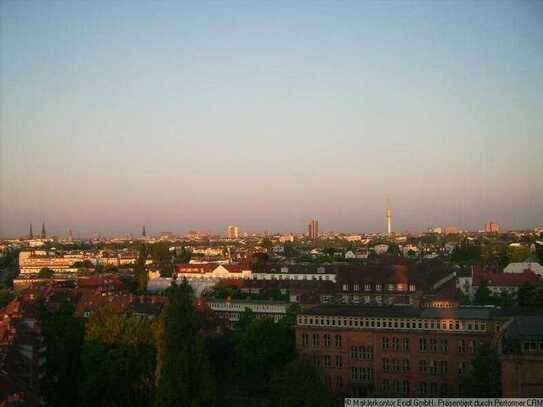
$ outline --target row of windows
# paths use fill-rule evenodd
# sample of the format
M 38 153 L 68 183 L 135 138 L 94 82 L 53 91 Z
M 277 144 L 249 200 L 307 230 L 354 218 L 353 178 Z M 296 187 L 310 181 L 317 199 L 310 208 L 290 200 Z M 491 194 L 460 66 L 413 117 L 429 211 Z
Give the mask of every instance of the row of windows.
M 316 316 L 298 316 L 298 325 L 351 327 L 368 328 L 384 328 L 407 329 L 441 330 L 458 331 L 472 331 L 483 332 L 487 330 L 487 323 L 483 321 L 438 320 L 434 319 L 428 320 L 408 319 L 386 318 L 371 318 Z
M 335 281 L 335 275 L 331 274 L 319 275 L 291 274 L 287 275 L 283 274 L 260 274 L 254 273 L 252 279 L 255 280 L 322 280 L 328 280 Z
M 320 334 L 312 334 L 311 339 L 311 343 L 314 348 L 320 346 Z M 327 334 L 323 334 L 323 343 L 325 347 L 330 347 L 332 342 L 331 335 Z M 310 338 L 309 334 L 302 334 L 302 346 L 309 346 L 310 342 Z M 336 348 L 342 348 L 342 339 L 341 335 L 335 335 L 335 339 L 334 343 Z
M 409 338 L 405 337 L 400 338 L 396 337 L 388 338 L 390 337 L 382 337 L 382 350 L 391 350 L 397 352 L 408 352 L 409 348 Z
M 420 396 L 439 396 L 444 397 L 448 395 L 448 387 L 447 383 L 435 383 L 419 382 L 417 386 L 417 391 Z M 410 391 L 410 382 L 407 380 L 392 380 L 384 379 L 382 385 L 382 390 L 384 394 L 408 394 Z
M 410 292 L 415 292 L 416 288 L 414 284 L 408 285 L 399 283 L 401 284 L 388 284 L 384 285 L 386 291 L 393 291 L 404 292 L 408 290 L 408 287 Z M 350 291 L 361 291 L 362 285 L 360 284 L 343 284 L 341 289 L 345 292 Z M 377 284 L 373 285 L 371 284 L 363 284 L 363 290 L 366 291 L 383 291 L 383 284 Z
M 410 367 L 410 363 L 408 359 L 394 359 L 384 358 L 382 361 L 383 367 L 383 371 L 387 373 L 392 372 L 402 372 L 404 373 L 409 371 Z
M 336 380 L 335 381 L 336 387 L 341 388 L 343 385 L 343 380 L 342 376 L 336 376 Z M 327 385 L 331 387 L 332 385 L 332 377 L 327 375 L 326 377 L 325 375 L 325 381 Z
M 431 339 L 423 338 L 419 338 L 419 352 L 433 352 L 448 353 L 448 341 L 445 339 L 441 339 L 429 338 Z
M 531 342 L 523 342 L 522 347 L 523 352 L 543 352 L 543 342 L 537 342 L 533 341 Z
M 446 375 L 448 370 L 448 362 L 445 360 L 429 360 L 431 361 L 423 360 L 419 360 L 419 372 L 421 373 L 433 375 Z
M 409 381 L 405 380 L 390 380 L 386 379 L 383 380 L 382 389 L 385 394 L 395 393 L 398 394 L 408 394 L 410 390 L 410 385 Z
M 351 358 L 355 360 L 369 360 L 373 359 L 373 346 L 369 345 L 367 346 L 355 346 L 351 347 Z
M 468 340 L 470 341 L 464 340 L 460 340 L 458 343 L 458 352 L 461 353 L 475 353 L 477 349 L 477 343 L 473 340 Z
M 352 368 L 351 369 L 351 378 L 353 382 L 370 382 L 374 380 L 375 372 L 374 368 L 370 367 L 354 367 Z
M 443 397 L 448 395 L 448 387 L 447 383 L 432 383 L 420 382 L 418 385 L 418 394 L 422 396 L 428 395 L 435 396 L 441 396 Z
M 322 358 L 318 355 L 313 355 L 312 357 L 313 363 L 316 367 L 333 368 L 331 367 L 342 368 L 343 366 L 343 360 L 341 355 L 336 355 L 335 360 L 335 364 L 333 367 L 332 362 L 332 356 L 328 355 L 324 355 Z M 322 365 L 321 362 L 321 358 L 322 360 Z
M 323 367 L 326 368 L 331 368 L 332 366 L 332 357 L 329 355 L 324 355 L 323 358 Z M 338 368 L 342 368 L 343 365 L 342 356 L 338 355 L 335 358 L 335 367 Z M 317 355 L 314 357 L 318 359 Z M 316 364 L 319 365 L 318 361 Z

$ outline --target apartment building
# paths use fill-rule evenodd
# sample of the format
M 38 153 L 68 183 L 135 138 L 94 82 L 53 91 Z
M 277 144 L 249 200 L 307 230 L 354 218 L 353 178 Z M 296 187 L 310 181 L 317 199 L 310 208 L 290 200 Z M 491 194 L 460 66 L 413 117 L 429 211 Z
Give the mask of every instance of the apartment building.
M 411 306 L 392 305 L 388 306 L 321 305 L 299 314 L 296 329 L 296 344 L 298 352 L 311 358 L 324 372 L 327 383 L 339 396 L 435 397 L 461 395 L 463 390 L 461 383 L 469 361 L 474 356 L 479 345 L 492 341 L 504 321 L 503 317 L 495 316 L 493 308 L 461 308 L 451 309 L 429 308 L 423 309 Z

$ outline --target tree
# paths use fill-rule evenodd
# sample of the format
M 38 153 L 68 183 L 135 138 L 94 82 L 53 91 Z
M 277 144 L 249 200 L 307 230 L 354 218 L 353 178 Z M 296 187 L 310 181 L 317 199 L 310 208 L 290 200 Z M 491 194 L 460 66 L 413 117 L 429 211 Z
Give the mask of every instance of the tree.
M 94 312 L 87 324 L 84 342 L 81 355 L 81 379 L 79 388 L 80 402 L 81 406 L 112 405 L 148 406 L 152 403 L 154 392 L 154 377 L 156 358 L 156 352 L 154 336 L 154 324 L 146 319 L 124 313 L 117 313 L 110 308 L 105 307 Z
M 520 306 L 531 306 L 535 303 L 535 298 L 534 294 L 535 288 L 532 284 L 528 283 L 523 283 L 519 288 L 517 292 L 517 301 Z
M 214 385 L 209 366 L 207 351 L 201 333 L 201 321 L 195 310 L 192 291 L 185 278 L 181 284 L 174 284 L 167 290 L 168 304 L 164 310 L 160 320 L 158 339 L 157 382 L 157 392 L 155 402 L 155 407 L 178 406 L 195 407 L 212 406 L 215 402 Z
M 466 374 L 463 379 L 464 396 L 473 397 L 501 397 L 501 369 L 499 359 L 496 350 L 486 343 L 479 347 L 475 358 L 471 361 Z
M 464 243 L 456 246 L 451 254 L 451 261 L 457 264 L 462 265 L 470 265 L 478 263 L 481 261 L 481 248 L 480 246 L 468 243 Z
M 135 273 L 138 289 L 138 293 L 145 294 L 147 290 L 148 276 L 146 266 L 146 261 L 148 253 L 147 247 L 143 243 L 139 249 L 139 254 L 135 266 Z
M 507 258 L 510 264 L 511 263 L 518 262 L 522 262 L 530 256 L 530 251 L 529 247 L 521 246 L 516 247 L 514 246 L 508 246 L 506 251 L 507 253 Z
M 58 310 L 51 314 L 44 309 L 41 320 L 44 334 L 46 354 L 45 374 L 42 384 L 46 400 L 49 405 L 70 407 L 78 404 L 78 379 L 80 371 L 80 356 L 84 333 L 84 322 L 74 316 L 75 306 L 66 300 L 60 306 Z
M 400 256 L 400 250 L 398 246 L 399 245 L 389 245 L 388 249 L 387 250 L 387 254 L 391 256 Z
M 328 407 L 333 405 L 333 400 L 328 388 L 325 384 L 322 376 L 309 360 L 303 358 L 299 358 L 287 364 L 281 372 L 275 375 L 272 381 L 272 407 L 305 407 L 303 406 Z
M 254 319 L 240 335 L 238 342 L 236 345 L 235 357 L 236 367 L 239 377 L 244 381 L 251 393 L 261 390 L 269 385 L 269 381 L 274 373 L 275 373 L 295 357 L 295 337 L 291 328 L 285 320 L 281 320 L 276 324 L 272 318 L 264 318 L 260 319 Z
M 39 271 L 38 276 L 39 278 L 46 279 L 50 279 L 54 275 L 54 271 L 52 269 L 48 268 L 43 268 Z
M 491 304 L 491 295 L 490 291 L 488 287 L 488 281 L 484 280 L 485 281 L 481 281 L 480 285 L 474 297 L 474 301 L 473 301 L 475 305 L 487 305 Z
M 10 290 L 6 289 L 0 289 L 0 308 L 2 308 L 8 304 L 15 296 Z

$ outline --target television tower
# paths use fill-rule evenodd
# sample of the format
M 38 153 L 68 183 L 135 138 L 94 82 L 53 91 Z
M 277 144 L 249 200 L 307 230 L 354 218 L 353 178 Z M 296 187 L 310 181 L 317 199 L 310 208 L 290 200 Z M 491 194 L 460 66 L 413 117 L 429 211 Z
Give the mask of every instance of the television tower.
M 387 234 L 390 236 L 392 232 L 391 222 L 392 220 L 391 207 L 390 203 L 390 199 L 388 196 L 386 201 L 387 207 L 386 211 L 387 227 Z

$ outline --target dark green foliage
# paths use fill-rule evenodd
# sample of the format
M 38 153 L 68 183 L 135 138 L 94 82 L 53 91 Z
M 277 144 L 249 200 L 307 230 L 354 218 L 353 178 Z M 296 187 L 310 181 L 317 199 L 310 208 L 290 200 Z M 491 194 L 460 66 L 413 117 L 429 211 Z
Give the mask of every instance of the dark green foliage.
M 470 397 L 501 397 L 501 369 L 499 359 L 496 350 L 488 344 L 483 344 L 478 349 L 477 354 L 470 364 L 467 372 L 463 379 L 463 386 L 464 392 L 463 396 Z
M 455 263 L 461 265 L 470 265 L 479 263 L 481 260 L 481 247 L 474 244 L 464 243 L 455 247 L 451 255 L 450 260 Z
M 0 308 L 2 308 L 8 304 L 9 302 L 15 298 L 15 296 L 10 290 L 6 289 L 0 289 Z
M 518 305 L 522 306 L 531 307 L 543 307 L 543 284 L 533 285 L 528 283 L 524 283 L 519 289 L 517 293 L 517 299 Z
M 43 268 L 39 271 L 38 276 L 39 278 L 46 279 L 46 278 L 48 279 L 52 277 L 54 273 L 54 271 L 49 268 Z
M 490 291 L 488 287 L 488 281 L 482 281 L 474 297 L 474 304 L 479 305 L 488 305 L 492 304 L 492 300 Z
M 401 254 L 398 245 L 389 245 L 388 249 L 387 250 L 387 254 L 391 256 L 400 256 Z
M 333 399 L 320 373 L 309 360 L 303 358 L 299 358 L 287 364 L 279 373 L 275 375 L 272 381 L 272 407 L 326 407 L 333 406 Z
M 85 260 L 83 261 L 79 261 L 74 263 L 73 267 L 76 268 L 93 268 L 95 267 L 93 263 L 89 260 Z
M 154 375 L 156 355 L 153 331 L 153 323 L 139 317 L 116 313 L 106 307 L 95 312 L 87 323 L 85 337 L 81 357 L 81 367 L 82 371 L 79 389 L 80 399 L 80 405 L 85 406 L 109 405 L 114 406 L 147 406 L 152 403 L 154 386 Z
M 277 323 L 268 318 L 254 319 L 241 334 L 237 343 L 235 353 L 238 374 L 241 380 L 250 388 L 257 388 L 267 386 L 273 374 L 279 370 L 287 363 L 295 358 L 295 338 L 293 333 L 287 322 L 283 320 Z
M 78 382 L 80 366 L 80 355 L 84 332 L 84 322 L 74 316 L 75 307 L 69 301 L 61 304 L 58 310 L 51 314 L 44 309 L 42 316 L 42 322 L 46 351 L 45 356 L 46 360 L 44 380 L 42 384 L 45 397 L 49 405 L 58 406 L 72 406 L 77 405 L 78 397 Z
M 168 305 L 161 316 L 158 340 L 157 391 L 155 402 L 155 406 L 160 407 L 174 406 L 189 407 L 206 407 L 215 405 L 215 395 L 213 379 L 209 366 L 207 351 L 201 332 L 201 324 L 200 317 L 196 313 L 192 291 L 185 279 L 180 285 L 173 284 L 167 291 Z
M 148 253 L 148 249 L 146 245 L 141 244 L 139 248 L 139 252 L 138 257 L 136 261 L 135 268 L 135 274 L 137 285 L 137 291 L 141 294 L 145 294 L 147 289 L 148 275 L 145 263 L 147 258 Z
M 181 250 L 181 253 L 175 257 L 175 263 L 187 263 L 191 260 L 192 254 L 191 250 L 187 249 L 184 245 Z

